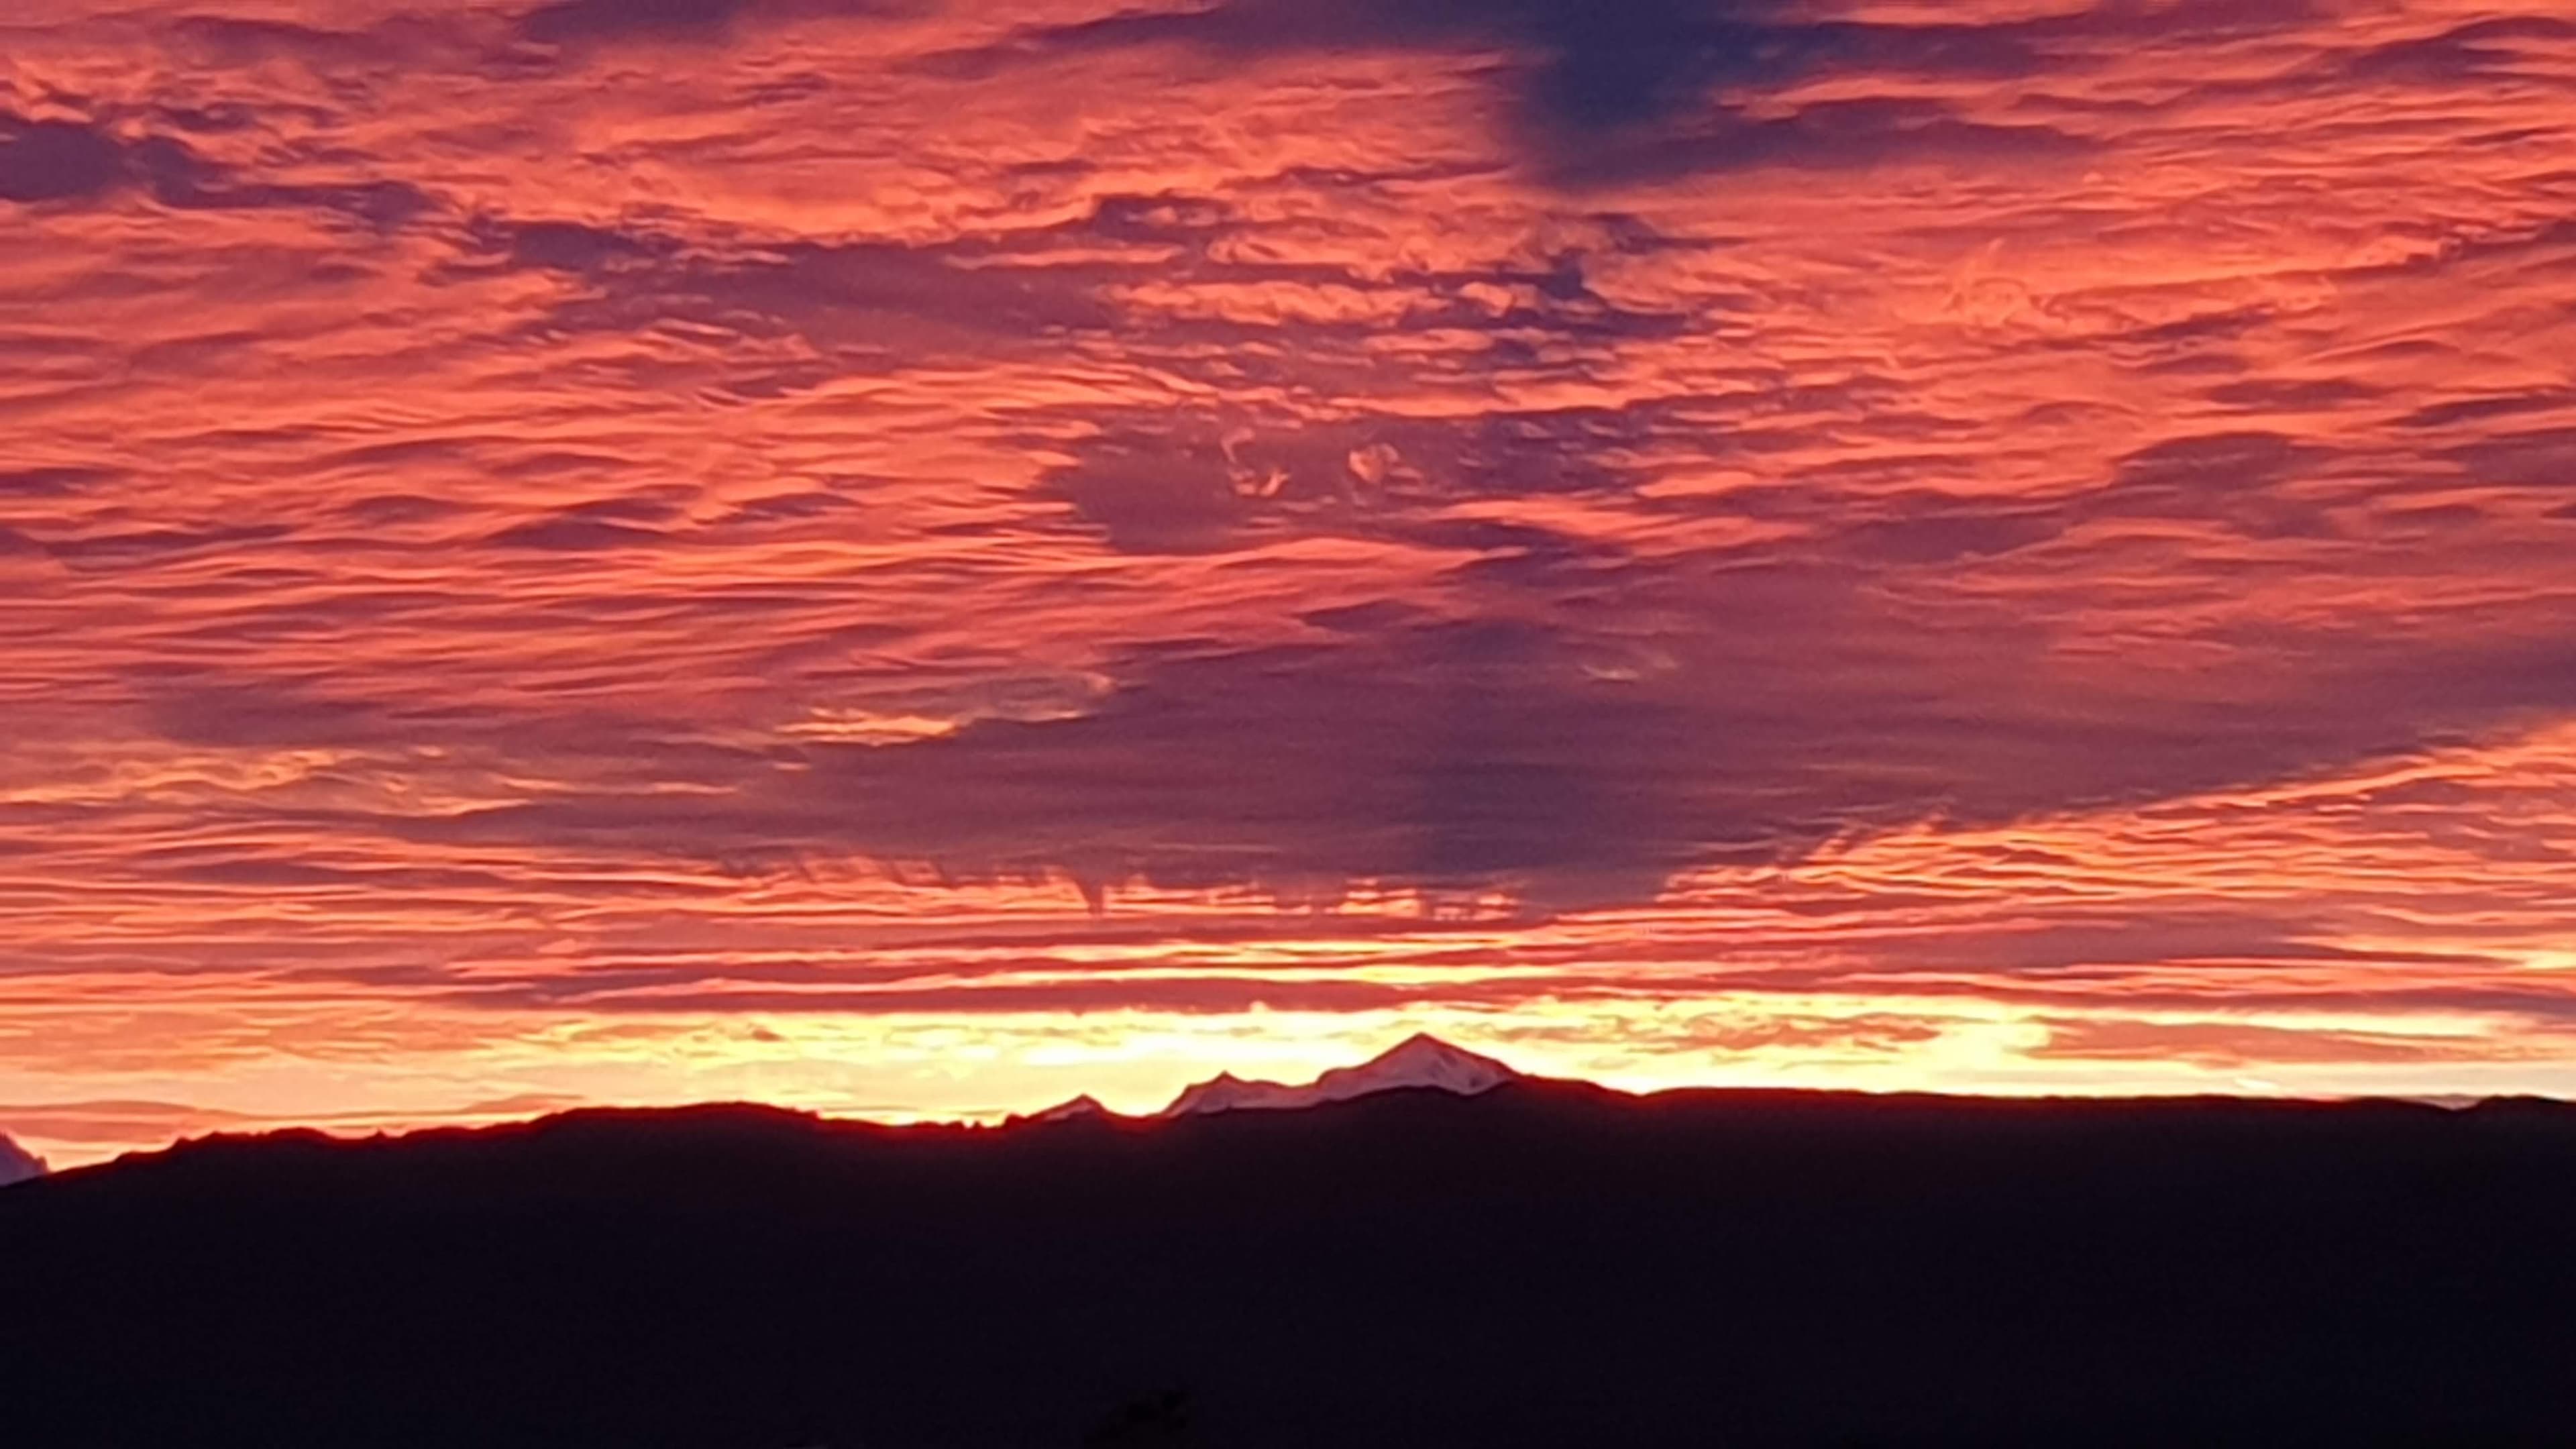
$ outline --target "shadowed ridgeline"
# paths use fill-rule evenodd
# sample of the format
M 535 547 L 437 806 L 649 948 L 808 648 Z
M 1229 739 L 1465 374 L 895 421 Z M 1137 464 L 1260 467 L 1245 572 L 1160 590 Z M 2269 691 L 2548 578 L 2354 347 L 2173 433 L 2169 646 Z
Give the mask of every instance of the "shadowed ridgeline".
M 571 1115 L 519 1127 L 348 1143 L 305 1134 L 205 1141 L 0 1192 L 0 1399 L 31 1444 L 292 1444 L 630 1446 L 1512 1445 L 2549 1443 L 2576 1422 L 2575 1108 L 2512 1100 L 2456 1111 L 2396 1103 L 2076 1102 L 1702 1092 L 1643 1097 L 1522 1079 L 1472 1097 L 1408 1089 L 1304 1109 L 1134 1121 L 1096 1117 L 988 1128 L 846 1125 L 757 1107 Z

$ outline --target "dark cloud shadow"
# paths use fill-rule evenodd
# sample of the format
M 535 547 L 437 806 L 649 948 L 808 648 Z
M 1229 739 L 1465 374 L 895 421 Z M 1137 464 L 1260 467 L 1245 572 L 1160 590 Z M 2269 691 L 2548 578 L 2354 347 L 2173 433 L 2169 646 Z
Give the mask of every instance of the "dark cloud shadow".
M 126 147 L 89 126 L 63 121 L 30 121 L 0 112 L 0 200 L 34 203 L 87 199 L 120 187 L 133 180 L 133 164 Z
M 241 210 L 309 207 L 383 231 L 394 229 L 436 209 L 436 202 L 413 185 L 392 179 L 353 180 L 344 184 L 286 184 L 250 179 L 205 159 L 180 139 L 149 133 L 129 138 L 98 122 L 31 121 L 0 112 L 0 200 L 28 204 L 89 202 L 127 190 L 141 190 L 159 204 L 174 210 Z
M 817 17 L 881 17 L 921 13 L 930 8 L 930 0 L 556 0 L 527 11 L 517 23 L 519 37 L 541 45 L 571 46 L 626 41 L 702 44 L 720 40 L 740 22 L 758 19 L 788 20 Z
M 1995 606 L 1916 617 L 1865 570 L 1824 562 L 1668 567 L 1581 553 L 1521 565 L 1527 620 L 1452 623 L 1379 610 L 1379 626 L 1306 647 L 1141 651 L 1115 669 L 1121 685 L 1083 714 L 1037 720 L 986 719 L 939 738 L 733 756 L 686 795 L 582 791 L 407 828 L 446 836 L 673 852 L 778 850 L 923 862 L 958 880 L 1068 876 L 1100 889 L 1135 880 L 1183 890 L 1252 884 L 1300 899 L 1361 880 L 1457 892 L 1502 889 L 1537 911 L 1640 901 L 1689 866 L 1791 863 L 1822 844 L 1909 825 L 1984 826 L 2323 774 L 2576 710 L 2576 645 L 2539 636 L 2438 651 L 2409 640 L 2274 639 L 2268 652 L 2215 667 L 2146 661 L 2113 677 L 2054 659 L 2051 622 Z
M 1765 166 L 1834 169 L 1896 160 L 2021 158 L 2080 149 L 2078 138 L 2037 122 L 2001 125 L 1968 119 L 1930 101 L 1860 98 L 1819 102 L 1784 116 L 1757 112 L 1739 101 L 1814 76 L 1882 76 L 1892 80 L 2029 77 L 2044 72 L 2060 23 L 1870 23 L 1810 18 L 1778 0 L 1230 0 L 1198 10 L 1131 12 L 1077 24 L 1028 30 L 994 46 L 937 57 L 930 65 L 960 78 L 984 76 L 1053 57 L 1142 46 L 1184 45 L 1229 57 L 1298 57 L 1354 51 L 1497 52 L 1506 57 L 1523 140 L 1548 175 L 1569 186 L 1624 179 L 1656 179 Z

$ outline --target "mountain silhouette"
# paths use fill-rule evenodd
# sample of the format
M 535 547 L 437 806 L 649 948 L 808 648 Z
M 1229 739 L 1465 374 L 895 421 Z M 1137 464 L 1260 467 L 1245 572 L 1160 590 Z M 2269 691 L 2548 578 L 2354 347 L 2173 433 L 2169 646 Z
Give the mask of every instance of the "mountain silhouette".
M 1054 1122 L 1116 1115 L 1107 1107 L 1087 1093 L 1030 1115 L 1026 1118 L 1014 1117 L 1013 1122 L 1024 1120 L 1040 1122 Z
M 1027 1121 L 1005 1128 L 857 1125 L 757 1107 L 568 1114 L 521 1126 L 342 1142 L 307 1133 L 212 1139 L 0 1191 L 0 1416 L 27 1445 L 288 1445 L 951 1449 L 1153 1443 L 1265 1449 L 1457 1446 L 2566 1444 L 2576 1420 L 2576 1108 L 2519 1100 L 2455 1110 L 2394 1102 L 2020 1101 L 1747 1092 L 1621 1093 L 1518 1076 L 1474 1093 L 1401 1086 L 1295 1110 Z
M 1264 1081 L 1247 1081 L 1226 1073 L 1186 1088 L 1160 1115 L 1170 1117 L 1221 1111 L 1298 1109 L 1405 1088 L 1430 1088 L 1470 1096 L 1520 1078 L 1520 1074 L 1497 1060 L 1462 1049 L 1428 1034 L 1416 1034 L 1360 1065 L 1324 1071 L 1313 1084 L 1300 1087 Z
M 44 1159 L 23 1148 L 4 1134 L 0 1134 L 0 1187 L 46 1175 L 48 1168 Z

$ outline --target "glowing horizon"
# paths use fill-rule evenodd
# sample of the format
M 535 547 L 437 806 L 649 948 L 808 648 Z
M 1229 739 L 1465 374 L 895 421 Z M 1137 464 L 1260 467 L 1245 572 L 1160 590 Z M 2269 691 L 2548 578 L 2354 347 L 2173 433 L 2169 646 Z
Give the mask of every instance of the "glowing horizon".
M 855 1116 L 993 1116 L 1087 1093 L 1132 1109 L 1222 1069 L 1303 1077 L 1421 1029 L 1537 1072 L 1609 1081 L 1978 1091 L 2576 1096 L 2576 169 L 2576 24 L 2536 0 L 2331 0 L 2331 4 L 1646 0 L 1621 5 L 1069 0 L 471 0 L 68 0 L 0 28 L 0 1130 L 62 1166 L 229 1123 L 430 1124 L 567 1105 L 749 1098 Z

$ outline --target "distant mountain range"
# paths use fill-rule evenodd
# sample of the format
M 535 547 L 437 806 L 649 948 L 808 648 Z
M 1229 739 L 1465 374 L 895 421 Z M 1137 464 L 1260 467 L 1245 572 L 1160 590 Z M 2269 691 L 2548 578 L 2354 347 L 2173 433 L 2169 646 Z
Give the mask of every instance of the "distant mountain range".
M 1292 1110 L 1407 1088 L 1432 1088 L 1468 1097 L 1524 1077 L 1500 1061 L 1459 1048 L 1428 1034 L 1416 1034 L 1361 1065 L 1325 1071 L 1315 1082 L 1302 1086 L 1236 1078 L 1230 1071 L 1188 1087 L 1156 1116 L 1170 1118 L 1237 1110 Z M 1087 1094 L 1032 1115 L 1038 1122 L 1116 1115 Z
M 2395 1102 L 2025 1101 L 1750 1092 L 1624 1093 L 1531 1077 L 1421 1040 L 1300 1089 L 1219 1078 L 1148 1119 L 1081 1110 L 996 1128 L 844 1124 L 758 1107 L 575 1113 L 511 1127 L 349 1142 L 307 1133 L 208 1140 L 0 1190 L 0 1434 L 28 1446 L 543 1446 L 547 1449 L 989 1449 L 1199 1444 L 1234 1449 L 1871 1445 L 2564 1445 L 2576 1440 L 2576 1108 L 2508 1099 L 2455 1111 Z

